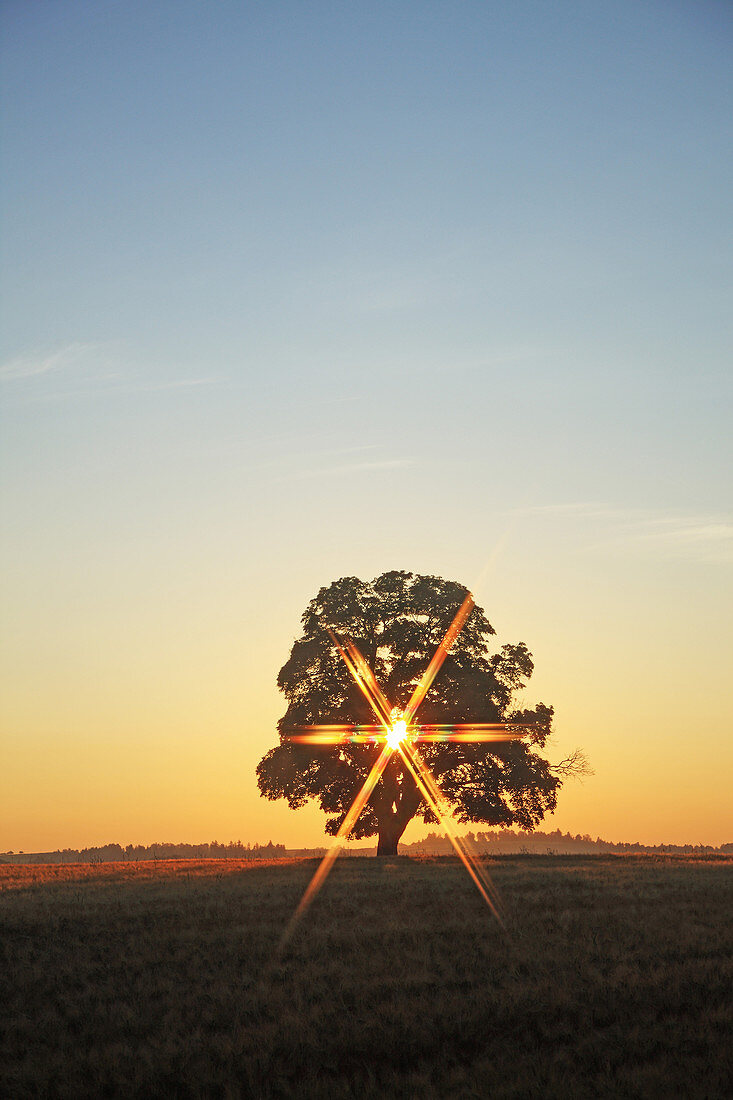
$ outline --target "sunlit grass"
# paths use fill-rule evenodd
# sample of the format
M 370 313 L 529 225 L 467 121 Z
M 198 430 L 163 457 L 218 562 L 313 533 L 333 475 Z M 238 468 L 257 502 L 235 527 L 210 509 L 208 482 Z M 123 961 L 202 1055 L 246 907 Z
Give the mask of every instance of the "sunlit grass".
M 730 1067 L 733 897 L 732 862 L 563 857 L 501 859 L 490 865 L 506 907 L 507 930 L 504 934 L 456 860 L 354 859 L 340 861 L 281 957 L 276 945 L 315 868 L 312 861 L 262 864 L 213 861 L 0 868 L 0 920 L 1 1096 L 233 1096 L 413 1097 L 724 1096 Z

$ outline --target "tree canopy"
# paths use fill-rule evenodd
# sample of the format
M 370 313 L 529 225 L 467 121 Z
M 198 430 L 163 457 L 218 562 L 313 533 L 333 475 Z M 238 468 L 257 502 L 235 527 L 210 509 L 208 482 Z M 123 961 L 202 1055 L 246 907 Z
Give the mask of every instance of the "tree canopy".
M 376 745 L 342 744 L 337 747 L 295 744 L 285 739 L 287 727 L 312 723 L 373 723 L 372 710 L 348 671 L 327 628 L 351 639 L 362 653 L 391 704 L 403 709 L 467 593 L 465 586 L 437 577 L 392 570 L 366 583 L 354 577 L 342 578 L 321 589 L 302 614 L 303 635 L 295 641 L 277 682 L 289 705 L 279 724 L 282 742 L 265 755 L 257 767 L 259 791 L 270 800 L 285 798 L 294 810 L 315 798 L 329 818 L 325 831 L 335 835 L 380 751 Z M 541 755 L 551 731 L 552 707 L 539 703 L 529 710 L 515 701 L 534 671 L 532 656 L 523 641 L 492 650 L 494 630 L 481 608 L 475 606 L 419 709 L 417 723 L 503 722 L 532 723 L 535 727 L 520 741 L 493 743 L 445 743 L 420 745 L 420 751 L 459 821 L 533 829 L 555 806 L 563 772 Z M 396 852 L 398 839 L 414 815 L 433 823 L 437 820 L 395 753 L 351 832 L 357 839 L 379 834 L 379 852 Z

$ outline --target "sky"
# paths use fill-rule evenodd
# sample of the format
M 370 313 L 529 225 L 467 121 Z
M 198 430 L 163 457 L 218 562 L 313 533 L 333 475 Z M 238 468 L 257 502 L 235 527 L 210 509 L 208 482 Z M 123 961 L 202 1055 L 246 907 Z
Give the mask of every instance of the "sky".
M 309 600 L 333 579 L 399 569 L 442 576 L 469 586 L 503 643 L 525 641 L 536 663 L 522 702 L 555 705 L 554 761 L 581 745 L 595 774 L 565 786 L 544 828 L 645 843 L 731 842 L 733 525 L 731 440 L 733 312 L 733 8 L 724 1 L 295 3 L 5 0 L 0 11 L 0 299 L 1 685 L 0 851 L 39 851 L 101 844 L 215 840 L 322 845 L 324 815 L 259 798 L 254 766 L 273 744 L 285 702 L 275 686 Z M 427 831 L 413 822 L 405 841 Z

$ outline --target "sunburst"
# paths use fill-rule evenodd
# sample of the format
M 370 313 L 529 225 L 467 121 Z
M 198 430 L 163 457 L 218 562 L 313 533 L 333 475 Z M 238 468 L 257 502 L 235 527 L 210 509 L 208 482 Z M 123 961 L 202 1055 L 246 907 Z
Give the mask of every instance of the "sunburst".
M 458 834 L 450 805 L 417 747 L 420 743 L 487 743 L 517 740 L 524 736 L 529 724 L 493 723 L 421 724 L 415 721 L 416 713 L 474 607 L 473 595 L 467 594 L 428 666 L 403 710 L 392 707 L 379 685 L 372 670 L 354 643 L 348 639 L 342 639 L 329 627 L 329 633 L 350 673 L 374 712 L 378 724 L 317 724 L 290 726 L 281 731 L 286 741 L 314 746 L 356 744 L 375 744 L 381 746 L 381 751 L 309 884 L 286 931 L 286 940 L 315 897 L 392 757 L 397 752 L 428 806 L 435 816 L 485 901 L 498 920 L 502 921 L 498 896 L 485 870 Z

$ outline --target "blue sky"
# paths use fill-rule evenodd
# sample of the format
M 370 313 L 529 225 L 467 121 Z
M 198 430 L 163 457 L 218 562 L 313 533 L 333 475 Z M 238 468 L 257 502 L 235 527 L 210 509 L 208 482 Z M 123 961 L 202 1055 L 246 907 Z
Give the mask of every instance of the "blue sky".
M 135 646 L 130 607 L 139 601 L 159 645 L 180 632 L 179 605 L 188 603 L 200 662 L 210 620 L 220 621 L 215 650 L 248 652 L 254 674 L 241 696 L 265 698 L 252 757 L 266 749 L 281 703 L 269 692 L 309 596 L 335 576 L 399 567 L 439 572 L 472 585 L 502 545 L 483 603 L 545 658 L 547 699 L 565 691 L 567 724 L 583 742 L 588 713 L 573 718 L 569 672 L 579 634 L 602 638 L 582 675 L 600 684 L 609 652 L 631 645 L 637 667 L 652 647 L 678 658 L 705 699 L 729 656 L 730 634 L 719 608 L 730 587 L 733 541 L 730 494 L 733 11 L 728 3 L 424 3 L 418 4 L 70 3 L 3 4 L 0 371 L 6 590 L 9 667 L 25 693 L 12 714 L 17 743 L 30 744 L 49 723 L 28 701 L 45 691 L 42 668 L 69 659 L 69 753 L 79 752 L 73 704 L 91 649 L 105 654 L 101 675 L 128 668 L 115 692 L 143 690 L 117 649 Z M 640 600 L 654 632 L 630 641 Z M 588 590 L 603 593 L 589 623 Z M 106 704 L 101 699 L 93 720 L 104 729 Z M 675 600 L 683 638 L 673 645 Z M 639 706 L 638 684 L 625 709 Z

